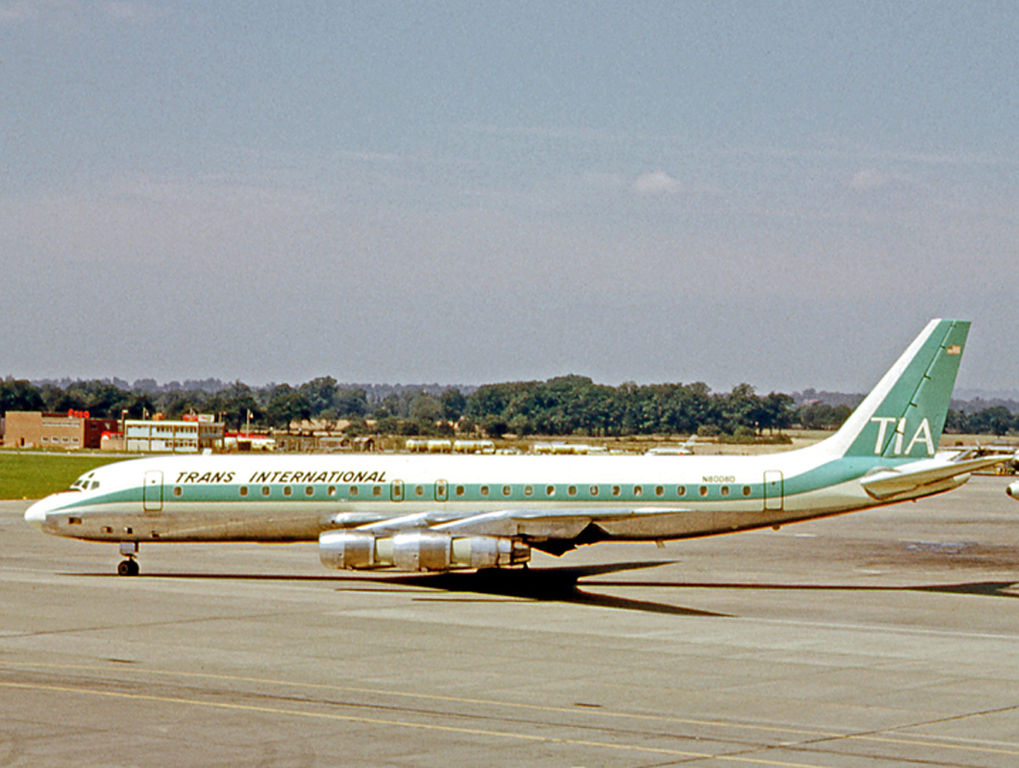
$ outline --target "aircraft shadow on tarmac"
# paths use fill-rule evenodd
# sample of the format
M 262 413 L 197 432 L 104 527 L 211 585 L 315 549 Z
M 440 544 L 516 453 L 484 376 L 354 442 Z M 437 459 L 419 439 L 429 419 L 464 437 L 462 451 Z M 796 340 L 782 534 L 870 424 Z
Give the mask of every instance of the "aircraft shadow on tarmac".
M 746 582 L 705 582 L 599 581 L 592 583 L 602 586 L 617 586 L 719 590 L 768 590 L 875 592 L 925 592 L 955 594 L 968 594 L 1009 598 L 1019 598 L 1019 581 L 991 581 L 920 585 L 873 585 L 827 584 L 754 583 Z
M 481 600 L 497 600 L 507 598 L 543 602 L 557 602 L 681 616 L 732 617 L 727 614 L 664 603 L 603 594 L 593 591 L 599 588 L 643 588 L 717 591 L 722 590 L 818 591 L 841 592 L 922 592 L 1019 598 L 1019 583 L 1011 581 L 990 581 L 913 585 L 869 585 L 738 582 L 681 582 L 646 580 L 598 580 L 583 582 L 579 580 L 619 572 L 674 564 L 670 561 L 655 560 L 566 567 L 509 569 L 489 569 L 480 571 L 407 574 L 307 575 L 241 574 L 147 574 L 140 578 L 153 578 L 333 582 L 341 590 L 373 592 L 404 592 L 407 586 L 430 591 L 416 600 L 470 600 L 456 595 L 482 595 Z
M 545 602 L 560 602 L 673 615 L 723 617 L 727 614 L 684 607 L 668 604 L 601 594 L 583 589 L 577 581 L 581 578 L 669 564 L 668 561 L 639 561 L 623 563 L 555 568 L 532 568 L 512 570 L 492 569 L 466 573 L 415 574 L 391 578 L 387 581 L 439 590 L 449 593 L 472 593 Z M 629 587 L 631 582 L 621 581 L 610 586 Z M 595 582 L 586 586 L 601 586 L 603 582 Z

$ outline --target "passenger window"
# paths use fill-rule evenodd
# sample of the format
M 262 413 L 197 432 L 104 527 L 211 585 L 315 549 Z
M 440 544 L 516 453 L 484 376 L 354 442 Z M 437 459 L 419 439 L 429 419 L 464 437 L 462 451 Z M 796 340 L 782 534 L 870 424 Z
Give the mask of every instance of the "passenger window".
M 502 487 L 502 495 L 507 497 L 511 495 L 511 487 L 507 485 Z
M 375 497 L 380 497 L 382 494 L 382 490 L 381 486 L 377 485 L 375 485 L 372 490 L 374 498 Z
M 327 490 L 327 495 L 331 497 L 335 496 L 337 491 L 336 487 L 334 486 L 329 486 Z
M 288 485 L 283 487 L 283 492 L 285 496 L 291 496 L 292 492 L 292 487 Z
M 589 491 L 591 496 L 597 496 L 599 492 L 599 487 L 594 485 L 590 487 Z
M 314 492 L 314 487 L 312 486 L 306 486 L 305 489 L 305 495 L 309 497 L 313 496 Z
M 183 492 L 181 487 L 176 485 L 173 489 L 173 496 L 176 497 L 181 497 Z
M 664 487 L 660 486 L 657 486 L 655 490 L 655 495 L 660 497 L 664 495 Z
M 488 486 L 481 486 L 480 491 L 481 496 L 487 497 L 489 493 L 489 489 Z
M 268 486 L 262 486 L 261 490 L 261 494 L 264 496 L 269 496 L 270 494 L 270 487 Z
M 524 495 L 528 497 L 532 496 L 533 494 L 533 487 L 529 485 L 527 485 L 524 489 Z
M 359 494 L 359 488 L 356 486 L 349 486 L 349 497 L 357 497 Z
M 746 485 L 742 487 L 742 492 L 744 497 L 747 497 L 751 495 L 751 487 Z
M 685 495 L 686 491 L 686 490 L 685 486 L 679 485 L 681 486 L 677 486 L 677 496 L 681 497 Z
M 575 496 L 577 492 L 577 490 L 575 486 L 569 486 L 568 489 L 568 494 L 571 496 Z
M 417 485 L 415 488 L 415 492 L 416 496 L 421 497 L 424 495 L 424 487 L 421 485 Z
M 546 486 L 546 496 L 550 497 L 555 495 L 555 486 L 551 485 Z
M 239 495 L 242 497 L 246 497 L 248 494 L 248 488 L 245 486 L 240 486 L 239 489 Z
M 612 496 L 617 497 L 621 494 L 621 490 L 620 486 L 613 486 L 611 490 Z
M 728 486 L 722 486 L 720 490 L 720 492 L 723 497 L 727 497 L 729 494 L 730 490 Z
M 465 487 L 461 485 L 457 485 L 455 491 L 456 496 L 461 497 L 465 495 Z
M 707 486 L 703 485 L 699 487 L 699 495 L 703 497 L 708 495 L 708 490 Z
M 642 495 L 642 486 L 636 484 L 633 488 L 633 496 L 638 497 Z

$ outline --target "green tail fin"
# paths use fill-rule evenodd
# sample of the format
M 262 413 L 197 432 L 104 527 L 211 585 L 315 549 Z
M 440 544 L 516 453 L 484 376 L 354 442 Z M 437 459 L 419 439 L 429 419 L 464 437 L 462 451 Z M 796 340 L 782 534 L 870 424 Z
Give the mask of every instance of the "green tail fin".
M 825 442 L 845 456 L 922 459 L 934 455 L 943 429 L 958 369 L 970 326 L 969 321 L 936 319 L 930 322 L 832 438 Z

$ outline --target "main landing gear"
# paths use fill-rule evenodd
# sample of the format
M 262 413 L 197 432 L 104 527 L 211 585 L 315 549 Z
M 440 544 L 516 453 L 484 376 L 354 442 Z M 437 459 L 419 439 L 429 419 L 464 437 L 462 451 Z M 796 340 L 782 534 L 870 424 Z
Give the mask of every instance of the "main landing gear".
M 139 547 L 138 542 L 126 541 L 120 542 L 120 554 L 126 558 L 119 563 L 117 569 L 118 576 L 134 576 L 139 574 L 139 565 L 136 559 Z

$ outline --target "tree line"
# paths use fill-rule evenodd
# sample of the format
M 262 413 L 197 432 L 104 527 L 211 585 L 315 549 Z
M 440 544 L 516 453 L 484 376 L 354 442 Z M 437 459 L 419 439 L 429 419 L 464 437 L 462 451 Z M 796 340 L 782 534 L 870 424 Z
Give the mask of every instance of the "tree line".
M 541 381 L 495 383 L 465 391 L 457 387 L 367 387 L 342 385 L 331 377 L 319 377 L 299 385 L 275 384 L 254 388 L 238 381 L 216 388 L 197 382 L 175 387 L 128 386 L 127 382 L 102 380 L 34 383 L 9 377 L 0 382 L 0 415 L 8 410 L 37 410 L 55 412 L 86 410 L 96 418 L 143 418 L 159 412 L 172 419 L 192 413 L 217 413 L 231 429 L 286 428 L 292 421 L 312 418 L 349 421 L 349 434 L 379 433 L 413 435 L 485 434 L 614 436 L 658 434 L 755 435 L 796 427 L 821 430 L 838 428 L 852 410 L 846 402 L 835 405 L 814 400 L 798 404 L 791 395 L 773 392 L 760 396 L 750 384 L 739 384 L 727 393 L 712 392 L 704 382 L 639 385 L 631 382 L 615 386 L 596 384 L 588 376 L 568 375 Z M 1006 406 L 996 405 L 971 411 L 950 409 L 946 426 L 947 431 L 1001 435 L 1019 430 L 1019 417 Z

